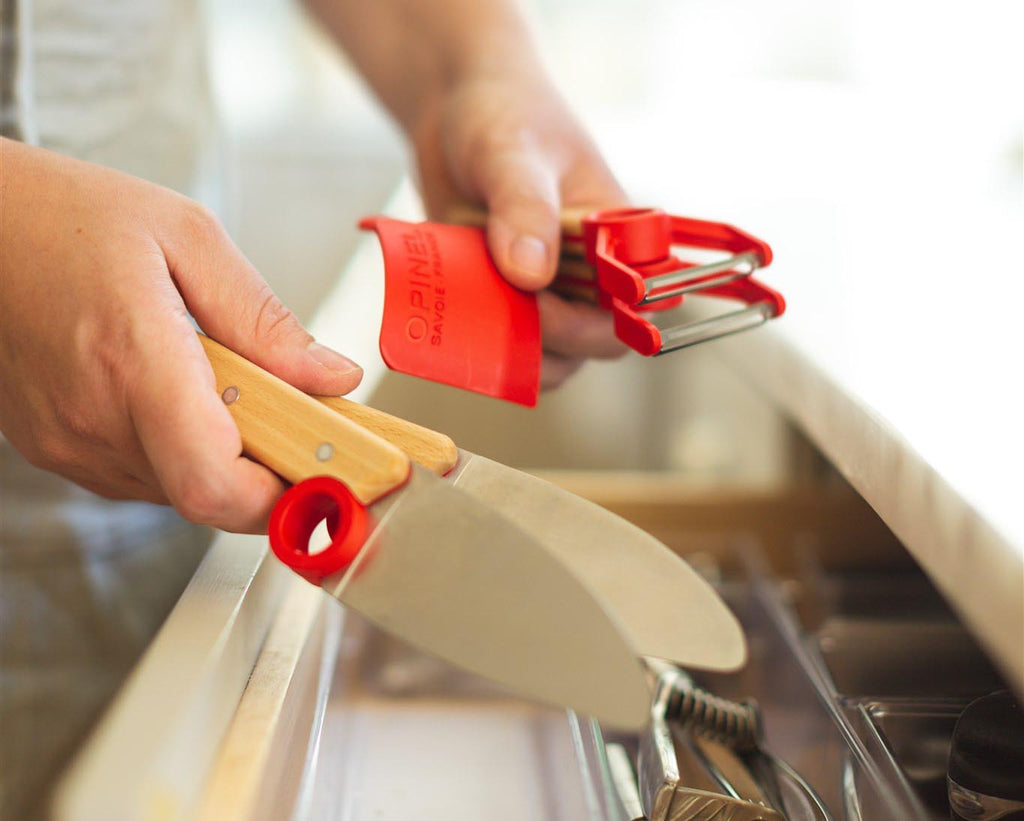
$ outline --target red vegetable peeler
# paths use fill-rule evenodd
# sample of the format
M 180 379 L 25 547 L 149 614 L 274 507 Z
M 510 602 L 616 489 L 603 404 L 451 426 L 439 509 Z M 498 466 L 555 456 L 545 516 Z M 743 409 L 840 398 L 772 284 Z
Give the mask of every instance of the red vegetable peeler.
M 553 289 L 578 298 L 588 298 L 613 312 L 617 337 L 645 356 L 657 355 L 755 327 L 785 312 L 783 296 L 751 277 L 754 270 L 769 265 L 773 256 L 768 244 L 727 224 L 670 215 L 660 209 L 628 208 L 594 212 L 582 217 L 563 215 L 563 259 Z M 711 318 L 660 329 L 645 314 L 678 306 L 686 294 L 699 294 L 739 301 L 746 306 Z M 674 253 L 677 249 L 728 252 L 725 257 L 701 263 L 687 261 Z M 571 257 L 582 256 L 582 266 Z
M 551 289 L 569 298 L 591 301 L 613 313 L 616 336 L 639 353 L 654 356 L 758 326 L 785 311 L 784 297 L 751 277 L 752 272 L 771 263 L 772 253 L 768 244 L 730 225 L 670 215 L 657 208 L 628 208 L 589 212 L 582 210 L 563 212 L 561 258 Z M 540 335 L 535 298 L 510 286 L 501 276 L 487 251 L 483 212 L 463 210 L 451 215 L 458 224 L 408 223 L 383 217 L 365 218 L 359 226 L 376 231 L 383 247 L 385 266 L 385 303 L 380 342 L 382 356 L 391 369 L 530 406 L 535 406 L 539 391 Z M 688 293 L 739 301 L 744 306 L 713 317 L 662 328 L 650 319 L 652 313 L 678 306 Z M 683 258 L 715 251 L 725 256 L 699 262 Z

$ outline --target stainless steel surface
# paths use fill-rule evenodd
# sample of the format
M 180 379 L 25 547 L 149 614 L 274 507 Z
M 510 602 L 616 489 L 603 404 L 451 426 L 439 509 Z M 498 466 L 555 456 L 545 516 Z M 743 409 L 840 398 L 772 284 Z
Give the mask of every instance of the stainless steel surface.
M 448 479 L 458 488 L 508 515 L 529 535 L 540 542 L 613 611 L 639 654 L 670 659 L 688 667 L 717 670 L 734 670 L 746 660 L 746 644 L 739 623 L 712 587 L 678 556 L 648 534 L 605 509 L 532 476 L 471 453 L 460 451 L 460 461 Z
M 684 743 L 725 794 L 757 802 L 767 797 L 769 805 L 782 810 L 796 805 L 804 816 L 821 821 L 832 821 L 832 816 L 824 802 L 807 780 L 790 765 L 767 750 L 762 745 L 763 727 L 756 702 L 725 699 L 697 686 L 686 672 L 664 664 L 654 666 L 649 663 L 648 667 L 657 670 L 660 695 L 666 721 L 681 727 Z M 734 758 L 704 739 L 725 745 L 736 754 Z
M 667 821 L 673 795 L 680 781 L 680 776 L 672 736 L 667 723 L 663 720 L 665 699 L 664 687 L 660 689 L 651 708 L 650 722 L 640 737 L 637 765 L 641 804 L 649 821 Z
M 1000 798 L 987 795 L 966 789 L 950 779 L 948 783 L 949 802 L 952 808 L 961 818 L 976 821 L 995 821 L 1024 813 L 1024 802 L 1020 801 Z
M 746 801 L 689 788 L 681 787 L 675 791 L 670 814 L 665 821 L 787 821 L 784 817 L 775 810 Z
M 749 701 L 737 702 L 719 697 L 695 685 L 691 677 L 680 669 L 669 669 L 660 674 L 660 683 L 667 692 L 665 707 L 665 720 L 691 726 L 705 736 L 727 744 L 740 752 L 758 749 L 762 730 L 756 704 Z
M 723 761 L 721 756 L 712 756 L 709 749 L 710 745 L 689 733 L 683 734 L 688 749 L 714 781 L 718 789 L 726 796 L 738 800 L 752 801 L 760 805 L 764 805 L 764 796 L 756 785 L 749 789 L 752 785 L 748 783 L 740 784 L 739 781 L 750 782 L 750 774 L 739 772 L 740 763 L 732 759 Z
M 764 753 L 764 759 L 774 769 L 777 782 L 780 786 L 783 796 L 783 805 L 788 808 L 795 803 L 801 806 L 806 817 L 811 817 L 818 821 L 833 821 L 833 816 L 821 797 L 806 778 L 786 762 L 770 753 Z
M 625 748 L 621 744 L 608 743 L 606 749 L 606 754 L 618 805 L 617 808 L 621 821 L 646 821 L 638 792 L 637 779 Z
M 660 330 L 662 338 L 662 347 L 658 355 L 753 328 L 763 324 L 774 315 L 771 306 L 766 303 L 758 303 L 742 309 L 703 320 Z
M 323 588 L 384 629 L 435 655 L 539 700 L 573 708 L 600 718 L 612 726 L 637 729 L 646 720 L 650 698 L 642 671 L 628 637 L 597 599 L 548 551 L 510 521 L 435 475 L 415 466 L 407 486 L 369 507 L 377 525 L 348 571 L 324 580 Z
M 637 304 L 645 305 L 684 294 L 701 291 L 731 282 L 751 275 L 761 265 L 756 254 L 749 252 L 731 256 L 722 260 L 680 269 L 645 278 L 645 297 Z M 656 289 L 673 285 L 680 285 L 668 291 L 653 293 Z M 712 277 L 715 273 L 724 273 L 724 276 Z M 740 266 L 745 266 L 746 270 L 735 270 Z
M 661 718 L 665 705 L 664 696 L 666 688 L 662 688 L 654 703 L 651 720 L 640 739 L 638 766 L 641 803 L 650 821 L 786 821 L 775 809 L 740 799 L 737 792 L 728 795 L 690 787 L 681 782 L 674 741 L 668 724 Z

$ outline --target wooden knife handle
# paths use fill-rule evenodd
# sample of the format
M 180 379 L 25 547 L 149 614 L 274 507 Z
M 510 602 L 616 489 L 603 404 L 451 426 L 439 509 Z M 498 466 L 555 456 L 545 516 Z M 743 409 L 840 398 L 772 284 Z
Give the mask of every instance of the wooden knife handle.
M 215 373 L 217 389 L 240 431 L 244 452 L 293 484 L 313 476 L 326 475 L 340 479 L 363 504 L 369 504 L 406 482 L 411 467 L 409 458 L 397 447 L 274 376 L 206 336 L 200 335 L 200 340 Z
M 443 475 L 452 469 L 458 461 L 458 450 L 454 442 L 448 436 L 378 410 L 341 397 L 315 397 L 324 405 L 356 423 L 399 448 L 411 459 L 432 472 Z

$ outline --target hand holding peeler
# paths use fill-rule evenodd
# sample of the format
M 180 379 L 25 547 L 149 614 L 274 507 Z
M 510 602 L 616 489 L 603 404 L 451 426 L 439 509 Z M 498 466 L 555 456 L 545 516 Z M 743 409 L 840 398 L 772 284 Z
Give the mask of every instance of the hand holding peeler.
M 753 328 L 785 312 L 783 296 L 752 277 L 753 272 L 770 264 L 773 255 L 768 244 L 730 225 L 668 214 L 656 208 L 622 208 L 596 211 L 581 209 L 563 211 L 561 253 L 557 275 L 550 288 L 566 298 L 589 301 L 612 313 L 616 336 L 643 356 L 655 356 Z M 486 213 L 471 209 L 456 209 L 449 216 L 455 224 L 404 222 L 383 217 L 365 218 L 359 226 L 377 233 L 383 249 L 385 268 L 385 302 L 380 341 L 382 356 L 391 369 L 530 406 L 535 405 L 539 394 L 540 332 L 535 296 L 517 290 L 504 280 L 487 251 L 485 232 Z M 652 321 L 655 313 L 679 306 L 686 295 L 711 296 L 743 305 L 710 318 L 661 328 Z M 716 259 L 697 262 L 694 255 L 718 254 Z
M 588 299 L 613 313 L 617 337 L 644 356 L 658 355 L 752 328 L 785 312 L 783 296 L 752 277 L 754 271 L 769 265 L 773 256 L 768 244 L 728 224 L 672 215 L 655 208 L 624 208 L 592 212 L 565 212 L 562 216 L 562 260 L 552 289 L 573 297 Z M 649 319 L 651 312 L 677 307 L 689 293 L 742 302 L 746 307 L 707 319 L 661 329 Z M 721 258 L 703 263 L 689 262 L 679 255 L 688 251 L 725 252 Z M 584 264 L 572 263 L 579 257 Z

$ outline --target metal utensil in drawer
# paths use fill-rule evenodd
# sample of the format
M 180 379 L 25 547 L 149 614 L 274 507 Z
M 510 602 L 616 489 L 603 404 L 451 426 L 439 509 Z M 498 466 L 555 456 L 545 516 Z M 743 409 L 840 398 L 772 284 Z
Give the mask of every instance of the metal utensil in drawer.
M 686 785 L 680 773 L 680 764 L 671 728 L 666 718 L 670 702 L 677 692 L 665 683 L 665 676 L 659 676 L 650 722 L 640 740 L 638 759 L 641 804 L 649 821 L 698 821 L 702 819 L 729 819 L 733 821 L 784 821 L 784 817 L 777 811 L 760 803 L 755 803 L 734 795 L 728 795 Z
M 819 821 L 832 821 L 832 815 L 810 784 L 789 765 L 763 748 L 760 714 L 754 702 L 739 703 L 720 698 L 697 686 L 685 672 L 668 663 L 648 661 L 649 668 L 657 675 L 657 687 L 650 725 L 641 742 L 639 761 L 641 793 L 649 818 L 670 821 L 706 818 L 785 818 L 782 814 L 794 804 L 801 815 Z M 672 727 L 679 729 L 683 747 L 702 767 L 722 794 L 680 786 L 679 750 L 673 740 Z M 716 805 L 719 816 L 698 814 Z M 670 795 L 666 787 L 675 784 Z

